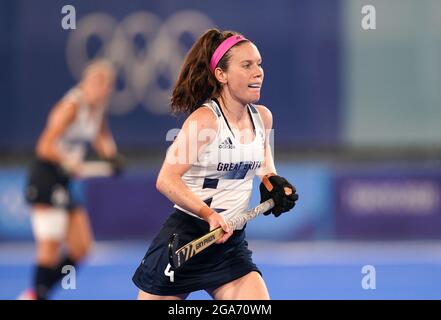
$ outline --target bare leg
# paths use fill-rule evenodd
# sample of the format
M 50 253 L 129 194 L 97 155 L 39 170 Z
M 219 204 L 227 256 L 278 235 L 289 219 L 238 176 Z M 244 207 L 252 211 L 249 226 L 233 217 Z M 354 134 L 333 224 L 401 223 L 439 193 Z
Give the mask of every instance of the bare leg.
M 217 288 L 213 290 L 206 290 L 214 299 L 219 300 L 268 300 L 270 299 L 268 291 L 264 282 L 262 278 L 259 273 L 253 271 L 242 277 L 238 279 L 232 281 Z
M 69 257 L 76 262 L 81 260 L 90 252 L 93 242 L 93 237 L 89 221 L 87 214 L 83 208 L 76 208 L 70 213 L 69 220 L 69 225 L 67 235 L 67 241 L 68 247 Z
M 148 293 L 143 291 L 144 290 L 139 290 L 138 299 L 139 300 L 185 300 L 189 294 L 185 294 L 174 296 L 161 296 Z

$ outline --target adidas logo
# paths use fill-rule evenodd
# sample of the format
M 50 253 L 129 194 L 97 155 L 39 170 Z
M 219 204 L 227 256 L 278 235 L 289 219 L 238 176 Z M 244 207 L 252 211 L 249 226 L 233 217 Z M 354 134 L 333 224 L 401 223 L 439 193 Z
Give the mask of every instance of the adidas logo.
M 228 138 L 224 140 L 224 141 L 219 144 L 219 149 L 233 149 L 236 147 L 233 144 L 233 143 L 229 136 Z

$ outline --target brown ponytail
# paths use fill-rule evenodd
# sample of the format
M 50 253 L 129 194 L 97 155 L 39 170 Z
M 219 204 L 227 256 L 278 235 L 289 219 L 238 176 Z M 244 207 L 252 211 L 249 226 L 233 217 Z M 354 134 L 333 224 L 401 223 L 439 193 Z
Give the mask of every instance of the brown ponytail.
M 209 68 L 211 58 L 215 50 L 224 40 L 233 35 L 237 35 L 237 32 L 229 31 L 220 31 L 216 29 L 209 29 L 194 43 L 186 57 L 177 80 L 174 87 L 171 99 L 171 108 L 173 113 L 190 113 L 198 108 L 211 97 L 219 97 L 221 86 Z M 219 62 L 217 66 L 224 70 L 228 69 L 229 56 L 228 51 Z

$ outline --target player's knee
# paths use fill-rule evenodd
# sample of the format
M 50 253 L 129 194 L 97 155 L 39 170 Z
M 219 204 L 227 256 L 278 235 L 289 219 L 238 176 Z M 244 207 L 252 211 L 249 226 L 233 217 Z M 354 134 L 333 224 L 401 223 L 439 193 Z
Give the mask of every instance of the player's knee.
M 91 251 L 93 246 L 93 241 L 91 240 L 86 240 L 88 241 L 84 241 L 81 243 L 75 243 L 77 244 L 71 246 L 69 250 L 69 256 L 76 261 L 80 261 L 84 259 Z
M 88 241 L 83 244 L 83 248 L 82 251 L 84 256 L 89 255 L 92 250 L 94 246 L 94 242 L 93 239 L 89 239 Z
M 69 252 L 69 257 L 76 262 L 80 262 L 81 261 L 87 256 L 88 252 L 88 251 L 85 250 L 81 248 L 82 249 L 75 248 L 77 249 L 71 250 Z

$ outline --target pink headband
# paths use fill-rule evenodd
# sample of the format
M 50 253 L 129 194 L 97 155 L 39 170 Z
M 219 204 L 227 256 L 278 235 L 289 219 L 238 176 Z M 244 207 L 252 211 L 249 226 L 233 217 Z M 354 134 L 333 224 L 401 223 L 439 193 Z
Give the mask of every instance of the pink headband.
M 244 37 L 240 35 L 233 35 L 226 39 L 217 47 L 212 56 L 210 63 L 210 68 L 213 73 L 215 69 L 222 58 L 229 49 L 238 43 L 242 41 L 248 40 Z

